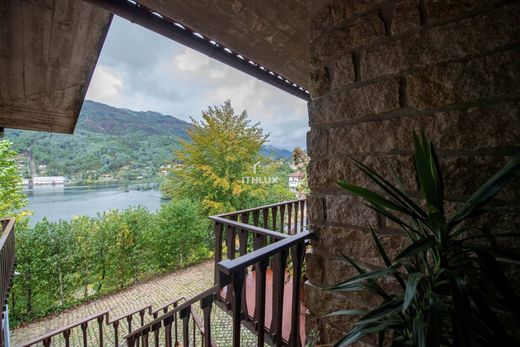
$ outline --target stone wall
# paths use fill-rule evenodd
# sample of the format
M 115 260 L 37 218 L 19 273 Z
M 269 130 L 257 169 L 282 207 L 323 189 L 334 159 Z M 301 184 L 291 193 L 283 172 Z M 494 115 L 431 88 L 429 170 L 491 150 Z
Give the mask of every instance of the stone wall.
M 372 185 L 354 166 L 349 156 L 355 157 L 375 168 L 384 176 L 393 177 L 388 163 L 394 165 L 410 192 L 417 192 L 412 161 L 412 130 L 424 129 L 437 148 L 445 178 L 449 206 L 455 207 L 501 167 L 520 149 L 520 2 L 511 1 L 473 0 L 452 1 L 420 0 L 387 1 L 351 0 L 311 1 L 311 41 L 310 45 L 312 101 L 308 104 L 311 130 L 308 135 L 310 197 L 309 202 L 311 222 L 318 237 L 307 260 L 305 298 L 310 314 L 307 320 L 307 332 L 318 333 L 323 343 L 335 342 L 351 325 L 353 318 L 344 317 L 319 319 L 325 314 L 338 309 L 368 307 L 375 303 L 374 298 L 362 293 L 335 295 L 323 292 L 322 288 L 355 275 L 355 271 L 339 259 L 339 250 L 368 265 L 382 265 L 368 230 L 369 223 L 376 229 L 386 247 L 394 254 L 406 245 L 406 241 L 394 226 L 363 206 L 358 199 L 348 195 L 334 184 L 338 179 L 368 186 Z M 518 207 L 520 199 L 518 179 L 502 193 L 494 204 L 498 211 L 482 220 L 483 225 L 500 222 L 500 231 L 519 229 Z M 506 261 L 512 272 L 519 267 Z

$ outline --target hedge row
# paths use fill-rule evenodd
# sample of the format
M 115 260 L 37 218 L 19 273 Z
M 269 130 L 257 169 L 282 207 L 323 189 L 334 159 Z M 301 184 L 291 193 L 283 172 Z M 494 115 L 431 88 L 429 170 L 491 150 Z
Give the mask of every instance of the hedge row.
M 179 200 L 163 205 L 157 213 L 152 213 L 141 207 L 120 211 L 108 211 L 93 218 L 84 216 L 68 221 L 50 222 L 44 219 L 33 228 L 19 226 L 16 232 L 17 274 L 9 303 L 12 323 L 16 325 L 53 312 L 57 312 L 74 305 L 121 289 L 151 276 L 194 264 L 212 256 L 210 241 L 209 220 L 202 214 L 198 205 L 188 200 Z

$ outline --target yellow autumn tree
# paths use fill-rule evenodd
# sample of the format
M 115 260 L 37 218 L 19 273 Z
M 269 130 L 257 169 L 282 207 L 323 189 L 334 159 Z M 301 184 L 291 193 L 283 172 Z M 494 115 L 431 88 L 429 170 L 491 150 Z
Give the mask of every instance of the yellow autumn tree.
M 262 145 L 266 142 L 268 135 L 264 133 L 259 124 L 251 124 L 246 111 L 236 115 L 229 99 L 223 105 L 210 107 L 201 113 L 203 118 L 199 121 L 192 119 L 193 128 L 188 131 L 190 141 L 183 142 L 183 149 L 175 153 L 180 164 L 174 166 L 168 178 L 162 186 L 163 193 L 173 199 L 187 198 L 199 202 L 204 210 L 209 213 L 219 213 L 253 206 L 264 203 L 270 199 L 276 199 L 281 195 L 287 197 L 286 193 L 281 184 L 252 184 L 243 178 L 252 176 L 254 165 L 262 160 L 259 154 Z

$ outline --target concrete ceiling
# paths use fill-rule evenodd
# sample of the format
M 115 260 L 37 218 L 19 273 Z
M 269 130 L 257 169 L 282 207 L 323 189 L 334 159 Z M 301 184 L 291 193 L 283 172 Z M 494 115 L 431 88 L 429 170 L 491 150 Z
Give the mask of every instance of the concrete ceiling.
M 110 13 L 79 0 L 0 0 L 0 127 L 68 133 L 73 132 L 86 92 L 112 18 Z
M 118 0 L 0 0 L 0 127 L 68 133 L 73 132 L 91 78 L 113 15 L 100 7 L 108 8 L 115 13 L 127 2 Z M 183 0 L 139 0 L 142 6 L 180 23 L 250 59 L 302 87 L 307 88 L 309 71 L 308 40 L 309 33 L 307 0 L 282 1 L 278 0 L 234 0 L 230 1 L 210 0 L 187 1 Z

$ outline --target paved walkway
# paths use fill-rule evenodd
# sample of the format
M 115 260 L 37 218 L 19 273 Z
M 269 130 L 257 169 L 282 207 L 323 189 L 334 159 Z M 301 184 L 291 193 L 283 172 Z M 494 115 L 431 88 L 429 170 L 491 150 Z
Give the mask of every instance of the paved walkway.
M 208 262 L 152 279 L 146 282 L 135 285 L 122 291 L 76 307 L 56 315 L 47 317 L 33 322 L 16 329 L 12 332 L 12 341 L 15 346 L 30 339 L 104 310 L 110 309 L 110 316 L 114 317 L 140 308 L 149 304 L 154 308 L 160 307 L 180 296 L 187 296 L 192 297 L 209 288 L 213 285 L 213 262 Z M 219 346 L 231 346 L 232 328 L 232 319 L 214 304 L 212 314 L 212 334 Z M 242 331 L 242 346 L 255 346 L 255 337 L 243 326 Z M 113 346 L 113 339 L 109 338 L 112 330 L 106 325 L 104 329 L 106 346 Z M 94 323 L 89 332 L 89 339 L 95 340 L 97 329 Z M 51 345 L 56 346 L 61 345 L 60 341 L 56 341 Z M 88 345 L 96 346 L 96 342 Z

